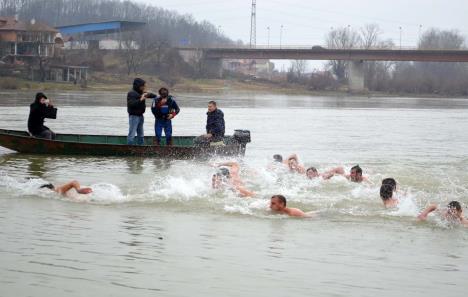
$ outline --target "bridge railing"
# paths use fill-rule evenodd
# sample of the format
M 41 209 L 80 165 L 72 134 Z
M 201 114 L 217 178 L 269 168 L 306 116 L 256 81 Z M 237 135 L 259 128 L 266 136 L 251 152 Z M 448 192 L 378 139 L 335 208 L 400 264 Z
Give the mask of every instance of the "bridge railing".
M 199 47 L 201 49 L 249 49 L 266 50 L 270 49 L 281 50 L 281 49 L 288 50 L 288 49 L 295 50 L 307 50 L 309 49 L 314 50 L 339 49 L 346 50 L 350 49 L 355 50 L 420 50 L 420 48 L 413 46 L 408 46 L 378 47 L 373 47 L 369 48 L 363 47 L 341 48 L 329 48 L 324 45 L 289 45 L 256 45 L 255 47 L 251 47 L 248 45 L 212 45 L 205 47 Z M 193 49 L 198 47 L 189 46 L 178 47 L 181 49 L 187 48 L 188 49 Z M 464 51 L 467 49 L 454 49 L 457 50 Z M 448 49 L 440 49 L 441 51 Z M 437 49 L 430 49 L 433 50 L 439 50 Z

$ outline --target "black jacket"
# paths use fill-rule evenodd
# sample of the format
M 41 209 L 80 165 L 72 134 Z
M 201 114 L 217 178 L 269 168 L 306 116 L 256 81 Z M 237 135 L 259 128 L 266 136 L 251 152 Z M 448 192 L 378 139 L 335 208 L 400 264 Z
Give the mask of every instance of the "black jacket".
M 142 95 L 142 93 L 140 90 L 141 86 L 145 85 L 145 81 L 141 79 L 135 79 L 132 90 L 128 92 L 127 97 L 127 110 L 129 115 L 132 115 L 141 116 L 145 113 L 146 109 L 146 102 L 145 100 L 141 101 L 140 99 Z M 149 93 L 148 92 L 147 97 L 148 98 L 155 98 L 156 96 L 155 94 Z
M 151 110 L 156 119 L 162 120 L 166 120 L 168 115 L 171 114 L 175 115 L 179 114 L 180 110 L 180 109 L 173 97 L 169 95 L 167 99 L 167 103 L 163 106 L 162 107 L 161 102 L 162 98 L 160 97 L 155 98 L 153 101 Z M 164 111 L 164 106 L 167 110 L 168 111 Z
M 38 102 L 35 102 L 30 105 L 30 113 L 28 119 L 28 130 L 31 134 L 35 135 L 39 134 L 45 130 L 49 129 L 48 127 L 44 126 L 44 122 L 45 118 L 55 118 L 55 108 L 52 106 L 47 106 Z
M 216 109 L 215 111 L 207 113 L 207 119 L 206 132 L 212 134 L 215 141 L 216 140 L 220 140 L 224 137 L 225 131 L 225 125 L 224 116 L 223 112 L 219 109 Z

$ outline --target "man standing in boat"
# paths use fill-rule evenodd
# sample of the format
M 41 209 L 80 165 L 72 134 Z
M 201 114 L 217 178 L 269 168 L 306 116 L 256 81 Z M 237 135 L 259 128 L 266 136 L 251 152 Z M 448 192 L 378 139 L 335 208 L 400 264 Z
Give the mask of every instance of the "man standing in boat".
M 154 99 L 153 101 L 151 110 L 155 117 L 155 126 L 156 144 L 160 145 L 161 141 L 162 133 L 163 129 L 166 137 L 166 145 L 172 145 L 172 120 L 180 111 L 180 109 L 173 97 L 169 94 L 169 90 L 163 87 L 159 91 L 160 96 Z
M 30 112 L 28 120 L 28 130 L 32 136 L 51 140 L 55 140 L 55 133 L 43 124 L 46 117 L 47 118 L 56 119 L 57 109 L 52 106 L 49 100 L 44 93 L 37 93 L 34 102 L 30 106 Z
M 129 145 L 144 145 L 144 114 L 146 110 L 146 98 L 154 98 L 158 97 L 154 94 L 146 92 L 146 83 L 143 79 L 139 78 L 135 78 L 132 90 L 129 91 L 127 97 L 127 109 L 129 116 L 129 131 L 127 141 Z M 137 140 L 135 144 L 135 134 L 137 134 Z

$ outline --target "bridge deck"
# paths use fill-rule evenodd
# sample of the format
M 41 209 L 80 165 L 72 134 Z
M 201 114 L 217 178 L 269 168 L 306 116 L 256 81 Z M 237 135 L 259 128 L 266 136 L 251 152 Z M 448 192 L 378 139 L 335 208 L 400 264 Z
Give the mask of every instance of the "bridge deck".
M 398 50 L 372 49 L 368 50 L 362 49 L 327 49 L 323 48 L 317 49 L 263 49 L 241 48 L 213 48 L 209 49 L 191 49 L 194 50 L 202 50 L 204 58 L 209 59 L 277 59 L 300 60 L 334 60 L 369 61 L 411 61 L 434 62 L 468 62 L 468 50 Z M 180 49 L 184 51 L 190 49 Z

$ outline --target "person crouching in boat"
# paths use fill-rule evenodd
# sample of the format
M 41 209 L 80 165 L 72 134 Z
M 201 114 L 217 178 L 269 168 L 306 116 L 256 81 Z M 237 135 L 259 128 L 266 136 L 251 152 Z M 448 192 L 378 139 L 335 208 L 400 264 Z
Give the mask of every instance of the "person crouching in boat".
M 153 100 L 152 106 L 151 110 L 155 117 L 156 121 L 155 123 L 156 145 L 160 145 L 161 141 L 162 133 L 163 129 L 166 137 L 166 145 L 172 145 L 172 119 L 181 111 L 175 100 L 173 96 L 169 95 L 169 90 L 166 88 L 161 88 L 159 91 L 159 96 Z
M 146 110 L 146 98 L 155 98 L 157 95 L 150 93 L 146 92 L 146 83 L 143 79 L 135 78 L 132 90 L 129 91 L 127 95 L 127 109 L 129 116 L 129 131 L 127 139 L 127 144 L 131 145 L 135 145 L 135 134 L 137 134 L 137 145 L 144 145 L 144 114 Z
M 30 106 L 30 113 L 28 119 L 28 130 L 32 136 L 45 139 L 54 140 L 56 136 L 54 132 L 46 126 L 44 124 L 45 118 L 55 119 L 56 117 L 57 110 L 51 103 L 44 93 L 37 93 L 34 102 Z
M 49 189 L 61 195 L 65 196 L 73 189 L 75 189 L 77 193 L 82 194 L 89 194 L 93 192 L 91 188 L 83 187 L 81 187 L 80 183 L 77 181 L 71 181 L 63 185 L 57 186 L 52 185 L 54 184 L 45 184 L 41 186 L 40 185 L 40 189 Z

